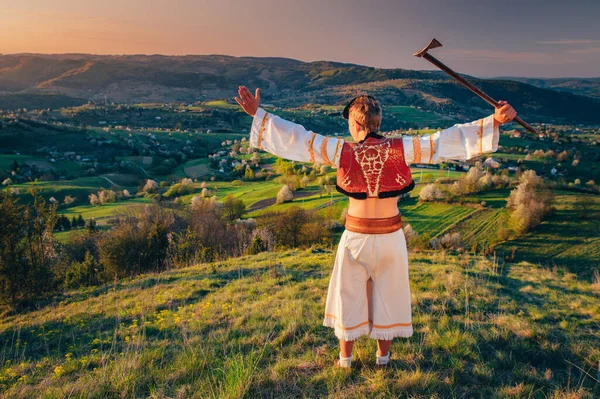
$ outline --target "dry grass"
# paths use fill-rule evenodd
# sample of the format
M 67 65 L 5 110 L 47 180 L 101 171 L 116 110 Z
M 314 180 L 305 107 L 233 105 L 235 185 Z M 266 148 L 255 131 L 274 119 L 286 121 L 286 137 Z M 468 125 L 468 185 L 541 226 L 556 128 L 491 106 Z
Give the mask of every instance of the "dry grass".
M 375 341 L 363 337 L 356 342 L 354 370 L 338 370 L 331 366 L 339 348 L 331 330 L 321 326 L 325 295 L 334 256 L 333 252 L 289 251 L 240 258 L 158 274 L 150 274 L 109 286 L 71 292 L 60 303 L 24 314 L 7 316 L 0 322 L 0 397 L 13 398 L 47 397 L 126 398 L 140 397 L 163 398 L 314 397 L 351 398 L 373 397 L 590 398 L 600 395 L 597 366 L 600 359 L 600 295 L 594 285 L 571 274 L 526 263 L 495 264 L 485 258 L 439 252 L 412 255 L 410 266 L 414 334 L 410 339 L 396 339 L 392 345 L 393 361 L 389 371 L 374 368 Z

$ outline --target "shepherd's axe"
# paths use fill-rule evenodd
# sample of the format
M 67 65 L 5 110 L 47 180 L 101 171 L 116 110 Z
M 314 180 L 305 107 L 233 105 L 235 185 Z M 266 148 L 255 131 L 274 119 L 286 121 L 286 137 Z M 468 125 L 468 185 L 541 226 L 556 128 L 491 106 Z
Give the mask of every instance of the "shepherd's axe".
M 485 101 L 496 108 L 500 107 L 499 106 L 498 102 L 462 77 L 430 54 L 429 55 L 429 50 L 435 48 L 442 47 L 442 44 L 434 38 L 427 46 L 414 54 L 414 56 L 426 59 L 427 60 L 445 72 Z M 534 128 L 517 116 L 513 120 L 518 123 L 530 132 L 537 135 L 538 133 Z

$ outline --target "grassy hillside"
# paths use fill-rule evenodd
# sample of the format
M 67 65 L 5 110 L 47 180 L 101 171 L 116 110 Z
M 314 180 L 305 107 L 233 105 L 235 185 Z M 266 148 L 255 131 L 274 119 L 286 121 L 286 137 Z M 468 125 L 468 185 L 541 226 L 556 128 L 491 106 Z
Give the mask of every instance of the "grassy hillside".
M 498 248 L 505 253 L 514 253 L 516 259 L 538 262 L 550 267 L 557 265 L 564 267 L 571 272 L 576 273 L 581 277 L 591 278 L 594 272 L 600 274 L 600 198 L 575 192 L 558 191 L 554 203 L 557 211 L 530 233 L 515 240 L 508 241 Z M 580 201 L 584 199 L 585 205 Z
M 297 106 L 313 103 L 340 105 L 360 91 L 377 95 L 388 105 L 419 105 L 431 111 L 475 116 L 490 107 L 440 71 L 418 71 L 402 69 L 385 69 L 326 61 L 310 62 L 279 58 L 237 57 L 219 55 L 178 57 L 157 55 L 103 56 L 80 54 L 48 55 L 38 54 L 0 55 L 0 92 L 5 92 L 5 100 L 0 95 L 0 104 L 9 109 L 23 108 L 23 94 L 33 95 L 29 108 L 50 107 L 81 104 L 83 98 L 102 103 L 106 100 L 118 103 L 152 103 L 205 101 L 220 108 L 230 108 L 232 104 L 210 101 L 221 98 L 233 99 L 240 83 L 251 87 L 263 87 L 263 101 L 281 106 Z M 598 99 L 534 86 L 526 83 L 503 80 L 488 80 L 471 78 L 494 98 L 509 100 L 519 111 L 520 115 L 533 118 L 533 122 L 564 121 L 574 123 L 600 123 L 600 118 L 595 111 L 600 103 Z M 67 104 L 70 97 L 73 104 Z
M 376 370 L 374 366 L 375 341 L 363 337 L 357 341 L 353 371 L 335 369 L 330 365 L 338 350 L 333 331 L 321 325 L 326 291 L 335 253 L 330 250 L 318 254 L 308 250 L 256 255 L 126 280 L 113 285 L 66 293 L 63 298 L 23 315 L 5 315 L 0 322 L 0 398 L 48 398 L 81 397 L 94 398 L 167 397 L 228 398 L 249 397 L 428 397 L 519 398 L 523 397 L 590 398 L 600 395 L 597 373 L 600 356 L 600 286 L 578 280 L 575 275 L 526 263 L 510 264 L 466 255 L 454 256 L 437 253 L 411 255 L 410 269 L 414 335 L 408 339 L 396 339 L 392 346 L 393 356 L 390 370 Z
M 593 97 L 600 98 L 600 78 L 535 78 L 513 77 L 507 77 L 502 79 L 518 81 L 543 88 L 549 88 L 555 90 L 568 92 Z

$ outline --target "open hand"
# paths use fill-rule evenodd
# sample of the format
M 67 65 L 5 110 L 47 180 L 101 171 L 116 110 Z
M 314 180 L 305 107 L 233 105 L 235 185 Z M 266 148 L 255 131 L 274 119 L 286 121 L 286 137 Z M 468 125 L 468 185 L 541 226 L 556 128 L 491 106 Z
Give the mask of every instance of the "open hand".
M 498 106 L 495 110 L 494 117 L 495 123 L 499 124 L 498 125 L 506 123 L 511 121 L 515 118 L 517 114 L 513 107 L 509 105 L 506 101 L 499 101 Z
M 260 90 L 261 89 L 257 88 L 254 97 L 245 86 L 239 86 L 238 93 L 240 98 L 235 97 L 236 102 L 243 108 L 245 112 L 249 114 L 250 116 L 254 116 L 259 107 L 260 99 Z

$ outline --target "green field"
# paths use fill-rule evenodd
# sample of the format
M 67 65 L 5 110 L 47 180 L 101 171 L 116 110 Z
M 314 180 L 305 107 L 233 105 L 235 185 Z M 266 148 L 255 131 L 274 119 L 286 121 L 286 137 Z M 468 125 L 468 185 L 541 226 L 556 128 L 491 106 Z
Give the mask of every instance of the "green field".
M 61 175 L 82 176 L 84 173 L 80 165 L 74 162 L 62 161 L 50 162 L 48 159 L 31 155 L 20 155 L 2 154 L 0 157 L 0 180 L 4 180 L 6 178 L 12 176 L 9 172 L 12 168 L 13 163 L 15 159 L 20 165 L 25 163 L 31 166 L 35 165 L 37 167 L 42 170 L 48 169 L 56 172 Z
M 101 223 L 103 219 L 107 218 L 125 210 L 128 207 L 134 205 L 147 204 L 151 202 L 150 200 L 142 197 L 138 198 L 134 198 L 126 200 L 94 206 L 88 204 L 86 205 L 76 206 L 61 210 L 58 213 L 66 216 L 70 218 L 81 214 L 83 218 L 87 220 L 92 218 Z
M 506 255 L 511 254 L 515 251 L 515 258 L 539 263 L 547 267 L 560 266 L 584 278 L 592 279 L 594 271 L 600 274 L 600 196 L 586 196 L 592 201 L 585 217 L 581 217 L 575 206 L 577 199 L 586 195 L 565 191 L 559 191 L 554 201 L 556 212 L 545 220 L 536 228 L 528 234 L 509 241 L 499 246 L 497 250 Z
M 426 233 L 433 237 L 445 232 L 450 228 L 476 211 L 475 207 L 463 206 L 454 204 L 434 203 L 418 203 L 414 197 L 400 204 L 400 208 L 403 218 L 403 223 L 410 224 L 415 231 L 420 234 Z
M 30 188 L 37 190 L 40 195 L 46 199 L 53 197 L 60 202 L 64 201 L 64 196 L 69 195 L 76 198 L 75 204 L 79 204 L 88 203 L 88 194 L 95 193 L 101 188 L 109 189 L 113 186 L 106 179 L 99 177 L 85 177 L 67 181 L 53 181 L 33 182 L 13 185 L 14 188 L 18 188 L 23 200 L 30 200 L 31 196 L 27 193 Z
M 215 100 L 213 101 L 208 101 L 203 103 L 203 106 L 218 108 L 234 110 L 239 110 L 240 108 L 238 104 L 231 104 L 224 100 Z
M 13 399 L 37 397 L 52 398 L 75 397 L 97 398 L 170 397 L 210 398 L 273 397 L 389 398 L 408 397 L 521 398 L 525 397 L 588 398 L 600 396 L 600 385 L 595 381 L 600 352 L 598 329 L 600 288 L 564 272 L 554 272 L 530 263 L 506 264 L 466 255 L 452 256 L 441 253 L 411 254 L 409 266 L 414 336 L 394 339 L 389 370 L 375 369 L 375 341 L 362 336 L 356 343 L 352 371 L 336 369 L 331 365 L 340 350 L 332 330 L 322 326 L 325 298 L 334 257 L 332 250 L 317 254 L 308 250 L 270 253 L 143 276 L 100 287 L 68 292 L 58 301 L 26 313 L 0 318 L 0 397 Z
M 438 127 L 446 127 L 454 124 L 454 119 L 449 117 L 444 116 L 428 111 L 424 111 L 414 107 L 406 106 L 387 106 L 383 109 L 386 115 L 390 114 L 399 119 L 406 122 L 418 124 L 418 125 L 423 127 L 427 126 L 431 128 Z M 419 129 L 419 131 L 426 129 Z

